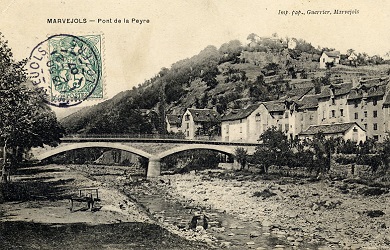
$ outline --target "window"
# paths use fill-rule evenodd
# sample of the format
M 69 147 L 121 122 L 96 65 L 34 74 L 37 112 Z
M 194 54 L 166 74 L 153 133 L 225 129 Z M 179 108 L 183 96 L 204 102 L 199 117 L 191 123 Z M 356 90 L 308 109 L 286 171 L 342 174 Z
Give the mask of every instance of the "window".
M 343 118 L 344 114 L 343 109 L 340 109 L 340 114 Z
M 358 119 L 358 113 L 354 113 L 354 119 Z
M 289 129 L 289 124 L 285 124 L 285 131 L 288 131 Z
M 377 124 L 378 123 L 374 123 L 373 126 L 373 130 L 377 130 L 378 129 Z
M 378 135 L 374 135 L 373 138 L 375 141 L 378 141 L 379 139 Z
M 332 105 L 335 105 L 335 99 L 333 98 L 330 100 L 332 101 Z
M 242 133 L 242 127 L 240 127 L 240 133 Z
M 189 123 L 186 123 L 186 128 L 189 129 Z
M 377 111 L 375 109 L 373 112 L 373 116 L 374 118 L 377 117 Z
M 290 117 L 288 115 L 288 111 L 286 111 L 285 114 L 285 118 L 286 118 Z
M 331 110 L 331 117 L 335 117 L 335 110 Z
M 377 100 L 375 98 L 373 101 L 373 105 L 376 106 L 377 104 Z
M 189 121 L 190 119 L 190 115 L 187 114 L 185 117 L 185 121 Z
M 364 117 L 367 117 L 367 111 L 364 111 Z
M 367 130 L 367 124 L 364 124 L 364 129 Z
M 255 121 L 257 122 L 261 121 L 261 116 L 258 112 L 255 117 Z
M 358 106 L 358 101 L 355 101 L 354 106 L 356 109 Z
M 279 130 L 282 131 L 282 124 L 279 124 L 278 127 Z

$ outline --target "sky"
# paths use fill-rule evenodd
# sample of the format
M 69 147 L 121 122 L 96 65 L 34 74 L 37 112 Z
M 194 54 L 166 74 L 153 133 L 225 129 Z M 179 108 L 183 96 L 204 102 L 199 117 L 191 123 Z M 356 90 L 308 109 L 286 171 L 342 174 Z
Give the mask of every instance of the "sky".
M 302 38 L 316 46 L 335 48 L 343 53 L 352 48 L 359 52 L 366 52 L 370 55 L 378 54 L 382 56 L 389 51 L 390 34 L 388 26 L 390 19 L 390 1 L 384 0 L 371 1 L 363 0 L 278 0 L 245 0 L 241 1 L 229 0 L 188 0 L 152 1 L 148 0 L 106 1 L 97 0 L 73 1 L 55 1 L 51 0 L 29 1 L 20 1 L 0 0 L 0 31 L 8 41 L 16 60 L 27 58 L 34 47 L 50 35 L 61 34 L 83 35 L 94 34 L 101 34 L 103 38 L 104 81 L 106 98 L 110 98 L 119 92 L 129 89 L 156 75 L 162 67 L 170 67 L 174 62 L 193 56 L 210 44 L 219 48 L 223 43 L 236 39 L 245 43 L 248 35 L 254 33 L 260 36 L 270 36 L 275 32 L 280 37 L 291 37 Z M 79 24 L 47 24 L 47 18 L 83 18 L 96 21 Z M 358 14 L 333 14 L 336 9 L 358 12 Z M 113 22 L 116 18 L 121 19 L 122 23 L 101 23 L 97 19 L 109 19 Z M 332 14 L 308 14 L 308 11 L 321 11 L 329 10 Z M 149 23 L 132 23 L 132 18 L 140 20 L 149 20 Z M 293 15 L 293 11 L 300 11 L 305 14 Z M 123 23 L 123 18 L 129 19 L 130 23 Z M 95 102 L 86 102 L 81 105 L 89 105 Z

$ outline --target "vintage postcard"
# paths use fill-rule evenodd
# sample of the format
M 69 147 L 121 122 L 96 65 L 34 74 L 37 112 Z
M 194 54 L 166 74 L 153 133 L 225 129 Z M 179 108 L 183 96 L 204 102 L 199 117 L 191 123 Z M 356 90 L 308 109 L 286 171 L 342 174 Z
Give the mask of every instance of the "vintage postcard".
M 0 7 L 0 166 L 0 249 L 321 249 L 390 249 L 390 64 L 389 1 L 251 0 L 180 0 L 162 1 L 144 0 L 90 1 L 63 0 L 24 1 L 2 0 Z

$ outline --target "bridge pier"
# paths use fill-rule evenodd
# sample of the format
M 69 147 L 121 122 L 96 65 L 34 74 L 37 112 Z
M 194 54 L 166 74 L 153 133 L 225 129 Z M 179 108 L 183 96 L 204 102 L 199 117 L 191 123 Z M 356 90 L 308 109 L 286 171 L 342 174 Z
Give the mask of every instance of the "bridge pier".
M 161 159 L 159 158 L 150 158 L 149 160 L 147 172 L 147 178 L 155 177 L 160 176 L 161 172 Z

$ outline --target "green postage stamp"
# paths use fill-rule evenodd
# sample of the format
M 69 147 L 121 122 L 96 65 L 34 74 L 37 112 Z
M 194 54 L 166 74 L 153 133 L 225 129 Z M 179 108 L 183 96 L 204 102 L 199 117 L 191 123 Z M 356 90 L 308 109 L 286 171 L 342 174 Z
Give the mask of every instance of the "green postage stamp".
M 66 34 L 59 34 L 51 36 L 34 47 L 30 55 L 27 67 L 32 84 L 44 91 L 45 99 L 49 104 L 59 107 L 64 107 L 75 106 L 88 99 L 103 99 L 104 95 L 104 90 L 102 73 L 102 42 L 101 35 L 90 35 L 78 36 Z

